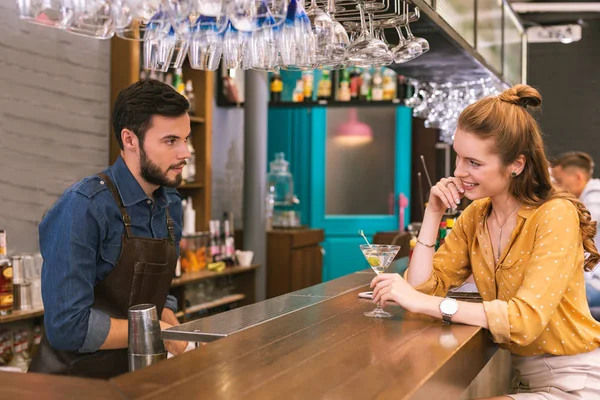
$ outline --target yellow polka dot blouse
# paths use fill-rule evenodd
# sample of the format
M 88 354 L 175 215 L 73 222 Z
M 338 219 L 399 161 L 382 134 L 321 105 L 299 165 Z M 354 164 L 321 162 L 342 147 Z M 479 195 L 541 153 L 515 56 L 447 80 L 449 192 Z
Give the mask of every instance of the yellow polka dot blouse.
M 433 258 L 433 275 L 416 289 L 420 292 L 444 297 L 449 289 L 460 285 L 473 273 L 478 290 L 483 299 L 489 328 L 495 341 L 515 354 L 526 356 L 543 354 L 570 355 L 588 352 L 600 346 L 600 324 L 591 317 L 586 298 L 583 267 L 584 255 L 577 211 L 573 203 L 563 199 L 554 199 L 538 207 L 523 206 L 518 210 L 517 225 L 496 267 L 486 222 L 491 206 L 491 199 L 482 199 L 472 203 L 457 220 L 455 226 Z

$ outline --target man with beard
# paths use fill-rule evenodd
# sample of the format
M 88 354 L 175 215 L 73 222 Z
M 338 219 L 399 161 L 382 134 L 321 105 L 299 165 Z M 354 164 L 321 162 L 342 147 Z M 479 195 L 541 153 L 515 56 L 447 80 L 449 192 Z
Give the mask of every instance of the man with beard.
M 175 188 L 182 182 L 182 169 L 190 155 L 186 147 L 190 133 L 189 102 L 171 87 L 156 80 L 145 80 L 122 89 L 115 103 L 112 117 L 114 132 L 121 149 L 120 156 L 114 164 L 101 173 L 86 178 L 68 188 L 44 218 L 39 227 L 40 248 L 44 261 L 42 272 L 42 291 L 45 313 L 45 335 L 28 371 L 108 379 L 128 371 L 127 347 L 128 341 L 127 311 L 130 306 L 145 303 L 156 304 L 162 330 L 177 324 L 175 298 L 167 295 L 178 257 L 182 226 L 182 199 Z M 166 350 L 175 355 L 182 353 L 188 344 L 184 342 L 165 341 Z

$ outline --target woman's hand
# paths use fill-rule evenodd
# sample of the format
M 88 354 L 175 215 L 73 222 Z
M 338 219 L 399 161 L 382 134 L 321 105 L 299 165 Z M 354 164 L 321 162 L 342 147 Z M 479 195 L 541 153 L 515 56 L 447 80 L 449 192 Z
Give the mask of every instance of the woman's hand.
M 388 274 L 384 273 L 376 276 L 371 283 L 371 287 L 373 290 L 373 301 L 383 307 L 388 300 L 392 300 L 409 311 L 414 312 L 420 301 L 424 295 L 416 290 L 398 274 Z
M 435 185 L 431 189 L 427 208 L 436 213 L 444 213 L 447 209 L 456 207 L 459 203 L 464 194 L 464 189 L 462 181 L 460 178 L 452 177 L 447 178 L 443 178 Z

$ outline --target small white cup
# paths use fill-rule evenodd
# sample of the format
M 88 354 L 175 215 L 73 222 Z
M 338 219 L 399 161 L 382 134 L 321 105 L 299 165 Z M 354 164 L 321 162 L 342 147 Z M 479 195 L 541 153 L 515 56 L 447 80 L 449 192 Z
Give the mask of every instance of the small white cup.
M 254 253 L 252 252 L 254 251 L 246 251 L 236 250 L 235 254 L 239 265 L 245 267 L 247 267 L 251 265 Z

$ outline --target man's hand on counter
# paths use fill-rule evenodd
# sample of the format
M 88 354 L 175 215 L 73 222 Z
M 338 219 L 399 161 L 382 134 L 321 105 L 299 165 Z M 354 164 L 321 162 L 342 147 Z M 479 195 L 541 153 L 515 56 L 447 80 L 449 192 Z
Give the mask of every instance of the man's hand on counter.
M 167 329 L 173 326 L 179 325 L 179 322 L 173 311 L 167 308 L 164 308 L 161 315 L 161 319 L 160 324 L 161 330 Z M 165 348 L 168 352 L 174 355 L 178 355 L 183 353 L 186 349 L 188 345 L 188 342 L 183 341 L 165 340 L 164 342 Z

